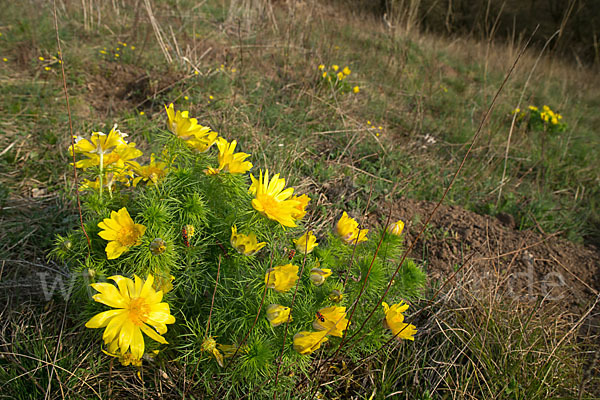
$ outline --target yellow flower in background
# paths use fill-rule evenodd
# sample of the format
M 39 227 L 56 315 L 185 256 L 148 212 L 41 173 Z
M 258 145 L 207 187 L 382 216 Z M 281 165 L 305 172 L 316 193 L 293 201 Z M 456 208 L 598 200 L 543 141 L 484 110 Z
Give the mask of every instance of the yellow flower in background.
M 301 331 L 294 336 L 293 340 L 293 344 L 294 350 L 303 355 L 309 354 L 318 349 L 319 349 L 321 344 L 327 342 L 326 331 L 308 332 L 310 331 Z
M 103 230 L 99 232 L 99 236 L 109 241 L 106 247 L 107 259 L 116 259 L 131 247 L 141 243 L 141 237 L 145 234 L 146 227 L 140 224 L 135 224 L 125 207 L 116 212 L 111 210 L 111 217 L 104 220 L 97 225 Z
M 295 244 L 296 250 L 303 254 L 308 254 L 312 252 L 314 248 L 318 246 L 318 243 L 316 243 L 316 237 L 314 236 L 312 231 L 308 231 L 299 238 L 293 240 Z
M 316 286 L 320 286 L 324 283 L 326 278 L 332 275 L 332 273 L 331 269 L 323 268 L 312 268 L 310 272 L 310 276 L 309 278 L 312 283 Z
M 528 108 L 530 109 L 528 110 L 534 111 L 538 111 L 538 107 L 530 105 Z
M 154 280 L 153 287 L 156 291 L 162 291 L 163 295 L 169 292 L 173 289 L 173 282 L 175 278 L 174 276 L 169 274 L 167 275 L 160 274 L 162 275 L 156 275 Z
M 140 181 L 149 182 L 155 185 L 161 180 L 165 177 L 168 172 L 167 163 L 165 162 L 157 162 L 155 158 L 155 154 L 153 152 L 151 155 L 150 164 L 143 166 L 138 165 L 134 167 L 134 172 L 140 176 L 135 178 L 133 182 L 133 186 L 136 186 Z
M 252 184 L 249 189 L 249 193 L 254 194 L 256 198 L 252 200 L 253 208 L 270 219 L 275 220 L 285 227 L 296 227 L 295 221 L 299 212 L 298 207 L 302 202 L 298 200 L 290 199 L 294 191 L 293 187 L 285 189 L 285 179 L 279 178 L 279 174 L 274 175 L 270 181 L 268 170 L 263 174 L 261 169 L 258 181 L 251 173 Z
M 414 340 L 414 336 L 417 332 L 415 325 L 404 323 L 404 316 L 402 313 L 410 307 L 402 301 L 400 303 L 389 306 L 386 302 L 382 302 L 386 316 L 384 322 L 384 326 L 392 331 L 393 334 L 399 339 L 403 339 Z
M 278 292 L 285 292 L 294 286 L 299 278 L 298 273 L 299 267 L 295 265 L 289 264 L 285 264 L 287 265 L 277 266 L 268 270 L 265 276 L 265 283 L 268 288 L 274 289 Z
M 205 338 L 202 343 L 201 346 L 201 350 L 210 352 L 215 358 L 220 367 L 224 367 L 223 359 L 223 355 L 221 354 L 217 348 L 217 343 L 215 339 L 211 336 L 212 337 Z
M 336 72 L 338 71 L 339 67 L 338 65 L 332 65 L 332 69 Z
M 366 236 L 369 230 L 367 229 L 358 230 L 358 223 L 353 219 L 348 216 L 345 211 L 342 216 L 338 222 L 336 226 L 337 233 L 341 237 L 343 241 L 349 244 L 359 243 L 367 240 Z
M 345 77 L 345 76 L 342 72 L 338 72 L 337 75 L 338 80 L 340 80 L 340 81 L 344 79 Z
M 346 76 L 350 75 L 351 71 L 346 65 L 342 71 L 342 73 Z
M 203 126 L 198 123 L 197 119 L 189 117 L 188 111 L 175 111 L 172 102 L 168 107 L 165 106 L 168 118 L 168 127 L 171 132 L 180 138 L 186 141 L 186 143 L 198 151 L 203 152 L 207 151 L 216 141 L 218 133 L 213 131 L 208 127 Z
M 175 319 L 170 313 L 170 309 L 167 303 L 162 302 L 163 293 L 152 288 L 154 280 L 151 274 L 145 281 L 135 275 L 133 280 L 119 275 L 108 278 L 115 282 L 117 286 L 110 283 L 94 283 L 90 285 L 99 292 L 92 297 L 95 301 L 109 306 L 115 309 L 102 312 L 93 317 L 84 325 L 88 328 L 106 328 L 103 335 L 104 343 L 109 346 L 109 351 L 119 349 L 120 355 L 124 355 L 129 351 L 134 359 L 142 359 L 145 347 L 143 333 L 162 344 L 168 344 L 162 335 L 167 332 L 167 324 L 175 323 Z M 112 342 L 117 341 L 116 346 Z
M 272 304 L 267 307 L 266 316 L 269 321 L 274 328 L 288 321 L 288 316 L 291 322 L 292 319 L 290 313 L 291 309 L 288 307 L 282 306 L 278 304 Z
M 354 86 L 353 89 L 353 93 L 355 93 L 355 94 L 360 92 L 360 90 L 359 86 Z
M 346 318 L 346 307 L 331 306 L 329 307 L 320 309 L 317 313 L 316 318 L 313 322 L 313 329 L 321 331 L 325 331 L 327 335 L 331 335 L 339 337 L 343 337 L 343 331 L 346 330 L 350 323 Z
M 251 162 L 244 160 L 251 155 L 243 152 L 234 153 L 237 143 L 235 139 L 229 144 L 226 139 L 219 137 L 216 142 L 219 150 L 219 164 L 218 171 L 228 172 L 232 174 L 240 174 L 249 171 L 253 166 Z
M 404 222 L 400 220 L 398 220 L 398 221 L 388 226 L 387 231 L 391 234 L 399 236 L 402 232 L 404 228 Z
M 318 67 L 319 70 L 322 71 L 325 69 L 325 65 L 324 64 L 320 64 Z
M 110 191 L 114 190 L 116 183 L 120 183 L 124 184 L 128 187 L 130 181 L 133 177 L 133 172 L 127 169 L 115 169 L 117 170 L 111 168 L 110 172 L 106 169 L 102 176 L 103 178 L 103 182 L 102 187 L 110 190 Z M 83 180 L 79 188 L 80 191 L 91 190 L 99 190 L 100 186 L 100 180 L 98 176 L 93 182 L 87 179 Z
M 327 72 L 323 72 L 322 77 L 322 78 L 326 78 L 327 76 Z
M 255 254 L 266 245 L 266 242 L 262 242 L 258 243 L 256 235 L 253 232 L 248 235 L 242 234 L 237 232 L 237 228 L 234 224 L 231 229 L 232 232 L 230 240 L 232 247 L 236 249 L 240 254 L 247 256 L 251 256 Z
M 300 202 L 299 203 L 296 207 L 292 216 L 297 220 L 301 219 L 305 216 L 306 212 L 306 208 L 311 199 L 310 198 L 310 197 L 305 194 L 304 194 L 300 196 L 294 195 L 292 196 L 291 200 L 296 201 Z

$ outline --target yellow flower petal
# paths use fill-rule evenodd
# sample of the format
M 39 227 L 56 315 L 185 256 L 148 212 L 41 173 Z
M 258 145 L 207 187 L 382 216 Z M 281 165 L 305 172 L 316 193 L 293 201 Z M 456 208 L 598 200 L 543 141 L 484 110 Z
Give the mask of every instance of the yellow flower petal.
M 168 342 L 163 337 L 158 334 L 151 328 L 144 324 L 140 326 L 141 331 L 144 333 L 154 340 L 160 343 L 164 344 L 168 344 Z
M 127 311 L 120 309 L 115 309 L 113 310 L 109 310 L 98 314 L 91 318 L 85 325 L 88 328 L 102 328 L 107 326 L 111 319 Z

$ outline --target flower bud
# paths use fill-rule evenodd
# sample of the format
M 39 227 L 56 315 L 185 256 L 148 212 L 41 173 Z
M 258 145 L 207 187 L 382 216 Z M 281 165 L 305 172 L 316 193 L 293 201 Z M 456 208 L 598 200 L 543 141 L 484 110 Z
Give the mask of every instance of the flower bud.
M 329 300 L 337 303 L 341 302 L 342 298 L 343 300 L 343 295 L 340 290 L 334 289 L 329 295 Z
M 164 253 L 166 250 L 166 245 L 165 241 L 161 238 L 155 238 L 150 244 L 150 250 L 153 255 L 158 255 Z
M 267 318 L 273 327 L 278 326 L 287 321 L 291 311 L 289 307 L 282 306 L 278 304 L 272 304 L 267 307 L 266 314 Z M 292 319 L 290 316 L 290 322 Z
M 308 231 L 298 239 L 294 239 L 295 246 L 297 251 L 303 254 L 308 254 L 312 252 L 314 248 L 318 246 L 318 243 L 316 243 L 316 237 L 314 236 L 312 231 Z
M 324 283 L 326 278 L 332 274 L 331 269 L 329 269 L 323 268 L 325 269 L 317 268 L 312 268 L 310 272 L 310 281 L 316 286 L 320 286 Z
M 399 236 L 402 232 L 404 228 L 404 222 L 400 220 L 398 220 L 398 221 L 389 225 L 387 229 L 388 233 Z
M 62 242 L 62 248 L 64 251 L 68 251 L 72 249 L 72 245 L 73 245 L 72 241 L 69 239 L 67 239 Z

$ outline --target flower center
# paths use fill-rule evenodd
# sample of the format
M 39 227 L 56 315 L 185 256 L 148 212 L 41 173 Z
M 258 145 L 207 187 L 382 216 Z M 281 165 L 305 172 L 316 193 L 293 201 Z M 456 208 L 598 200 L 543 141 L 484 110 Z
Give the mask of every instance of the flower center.
M 138 298 L 134 298 L 130 301 L 129 306 L 129 317 L 132 322 L 137 326 L 141 326 L 145 321 L 150 311 L 150 306 L 146 303 L 145 298 L 139 297 Z
M 263 195 L 256 196 L 264 209 L 264 213 L 272 215 L 275 215 L 280 207 L 279 202 L 272 197 L 271 196 Z
M 124 226 L 119 230 L 118 235 L 118 242 L 124 246 L 131 246 L 135 244 L 138 238 L 138 236 L 133 226 Z

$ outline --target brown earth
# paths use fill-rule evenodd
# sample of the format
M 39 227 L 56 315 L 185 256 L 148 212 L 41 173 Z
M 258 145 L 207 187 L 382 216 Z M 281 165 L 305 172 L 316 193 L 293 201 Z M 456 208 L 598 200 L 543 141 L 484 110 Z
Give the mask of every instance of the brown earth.
M 423 262 L 431 280 L 443 283 L 458 269 L 457 277 L 467 278 L 462 281 L 472 289 L 496 289 L 500 295 L 515 296 L 524 301 L 535 300 L 541 297 L 546 301 L 560 301 L 575 309 L 585 310 L 600 292 L 600 251 L 596 248 L 573 243 L 554 235 L 543 234 L 529 230 L 521 231 L 514 229 L 514 222 L 508 215 L 501 215 L 497 218 L 479 215 L 456 206 L 441 205 L 432 218 L 422 235 L 416 242 L 409 256 Z M 408 247 L 414 242 L 424 223 L 436 206 L 434 202 L 401 199 L 393 204 L 392 221 L 400 219 L 406 222 L 405 233 Z

